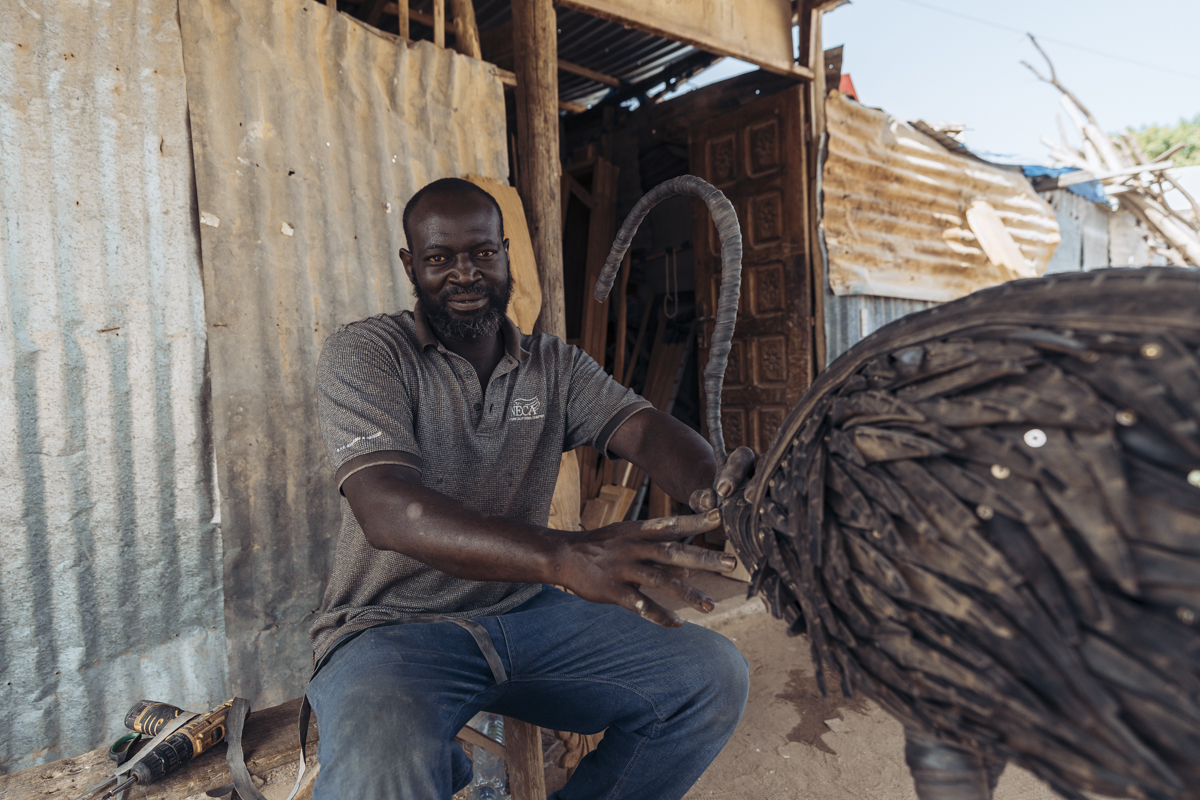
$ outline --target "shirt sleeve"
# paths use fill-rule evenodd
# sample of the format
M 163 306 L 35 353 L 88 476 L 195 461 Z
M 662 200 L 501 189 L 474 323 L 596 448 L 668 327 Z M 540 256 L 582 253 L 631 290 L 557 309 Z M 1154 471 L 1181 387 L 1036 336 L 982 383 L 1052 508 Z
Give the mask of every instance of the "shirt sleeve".
M 377 338 L 348 328 L 334 333 L 323 346 L 317 369 L 318 416 L 327 452 L 339 491 L 346 478 L 364 468 L 378 464 L 398 464 L 421 470 L 422 464 L 421 453 L 414 434 L 412 402 L 397 353 Z
M 588 443 L 609 457 L 608 444 L 614 432 L 634 413 L 653 406 L 631 389 L 623 387 L 583 350 L 572 347 L 573 355 L 567 398 L 564 450 L 570 450 Z

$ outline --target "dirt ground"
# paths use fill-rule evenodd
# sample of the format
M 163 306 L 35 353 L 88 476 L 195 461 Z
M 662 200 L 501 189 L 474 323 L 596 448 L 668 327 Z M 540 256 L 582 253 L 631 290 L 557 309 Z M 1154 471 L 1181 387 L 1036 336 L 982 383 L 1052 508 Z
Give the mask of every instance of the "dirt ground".
M 847 701 L 838 694 L 822 700 L 817 691 L 806 639 L 786 637 L 786 624 L 755 608 L 755 613 L 747 613 L 710 626 L 733 640 L 750 663 L 751 689 L 745 716 L 726 747 L 688 794 L 685 800 L 738 800 L 792 798 L 811 800 L 916 800 L 903 757 L 903 733 L 900 724 L 874 704 L 862 698 Z M 1005 771 L 995 795 L 995 800 L 1051 800 L 1058 796 L 1031 774 L 1011 766 Z

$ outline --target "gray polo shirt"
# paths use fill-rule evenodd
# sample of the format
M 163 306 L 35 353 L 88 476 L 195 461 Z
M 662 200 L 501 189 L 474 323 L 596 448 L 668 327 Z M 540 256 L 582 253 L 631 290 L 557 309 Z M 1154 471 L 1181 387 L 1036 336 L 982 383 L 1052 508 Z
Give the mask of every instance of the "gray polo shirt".
M 421 311 L 373 317 L 345 326 L 326 340 L 317 369 L 318 413 L 323 436 L 338 488 L 353 473 L 376 464 L 400 464 L 419 470 L 423 485 L 449 496 L 481 514 L 546 525 L 562 452 L 587 444 L 605 453 L 612 434 L 630 416 L 650 404 L 616 382 L 587 354 L 552 335 L 525 336 L 507 318 L 502 328 L 506 352 L 484 390 L 470 362 L 441 345 Z M 540 590 L 536 585 L 465 580 L 452 577 L 403 554 L 372 548 L 343 496 L 341 526 L 330 580 L 311 633 L 316 660 L 341 636 L 416 613 L 468 617 L 496 615 L 516 607 Z

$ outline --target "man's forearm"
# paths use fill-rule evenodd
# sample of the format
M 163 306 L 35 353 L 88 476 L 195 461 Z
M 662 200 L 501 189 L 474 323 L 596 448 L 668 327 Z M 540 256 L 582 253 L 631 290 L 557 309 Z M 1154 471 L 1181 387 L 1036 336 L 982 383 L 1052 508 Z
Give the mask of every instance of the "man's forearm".
M 647 472 L 653 481 L 673 498 L 686 505 L 695 491 L 713 487 L 716 465 L 711 447 L 697 432 L 670 415 L 650 409 L 635 414 L 614 434 L 609 450 L 626 458 Z
M 419 483 L 419 476 L 401 467 L 382 466 L 362 471 L 347 481 L 343 488 L 369 543 L 378 549 L 400 552 L 447 574 L 464 579 L 532 583 L 555 582 L 556 550 L 563 546 L 563 537 L 553 535 L 545 528 L 500 517 L 490 517 L 474 512 L 462 504 Z

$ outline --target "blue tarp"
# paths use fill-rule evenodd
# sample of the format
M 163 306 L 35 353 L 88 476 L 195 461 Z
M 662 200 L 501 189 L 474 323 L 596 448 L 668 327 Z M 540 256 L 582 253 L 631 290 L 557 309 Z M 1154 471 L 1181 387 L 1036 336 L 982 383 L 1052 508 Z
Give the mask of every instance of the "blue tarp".
M 1092 202 L 1106 204 L 1106 194 L 1098 181 L 1093 180 L 1064 187 L 1068 190 Z M 1081 171 L 1074 167 L 1057 168 L 1029 165 L 1022 165 L 1022 170 L 1026 177 L 1031 178 L 1046 176 L 1056 177 L 1066 173 Z

